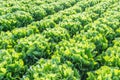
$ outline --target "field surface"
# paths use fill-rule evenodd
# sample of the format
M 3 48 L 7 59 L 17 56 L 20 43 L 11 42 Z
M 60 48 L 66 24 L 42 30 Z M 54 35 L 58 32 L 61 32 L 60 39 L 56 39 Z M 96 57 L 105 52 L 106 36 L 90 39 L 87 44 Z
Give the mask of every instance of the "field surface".
M 0 0 L 0 80 L 120 80 L 120 0 Z

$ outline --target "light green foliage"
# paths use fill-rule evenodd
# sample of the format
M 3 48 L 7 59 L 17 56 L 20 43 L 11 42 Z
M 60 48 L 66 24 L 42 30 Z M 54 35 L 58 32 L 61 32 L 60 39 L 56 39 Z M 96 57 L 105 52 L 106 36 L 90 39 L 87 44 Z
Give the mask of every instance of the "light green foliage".
M 0 0 L 0 80 L 120 80 L 120 22 L 120 0 Z
M 25 76 L 24 74 L 23 80 L 34 80 L 32 79 L 41 80 L 46 80 L 44 79 L 49 80 L 55 80 L 53 79 L 57 80 L 61 79 L 59 80 L 79 80 L 80 78 L 80 77 L 77 70 L 72 68 L 72 64 L 69 62 L 68 62 L 65 64 L 61 64 L 60 61 L 59 57 L 57 58 L 56 58 L 49 60 L 41 59 L 33 66 L 32 66 L 29 68 L 27 73 L 26 74 Z
M 51 29 L 49 27 L 45 32 L 44 30 L 43 35 L 45 35 L 45 37 L 49 39 L 50 42 L 56 42 L 57 43 L 63 40 L 63 39 L 68 40 L 70 37 L 68 31 L 65 29 L 60 27 L 56 27 Z
M 97 70 L 92 72 L 88 72 L 88 76 L 87 80 L 119 80 L 120 78 L 120 70 L 117 68 L 110 67 L 106 66 L 102 66 L 101 68 Z

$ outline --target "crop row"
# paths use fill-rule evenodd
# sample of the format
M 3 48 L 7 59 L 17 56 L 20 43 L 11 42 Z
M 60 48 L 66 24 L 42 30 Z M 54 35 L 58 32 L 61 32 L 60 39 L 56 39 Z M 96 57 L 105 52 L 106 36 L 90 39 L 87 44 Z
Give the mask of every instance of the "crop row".
M 23 10 L 27 11 L 24 9 L 29 9 L 29 6 L 31 9 L 34 5 L 34 8 L 36 6 L 47 5 L 52 3 L 59 2 L 59 0 L 48 0 L 50 1 L 46 0 L 42 1 L 44 0 L 33 0 L 35 1 L 27 0 L 23 0 L 19 1 L 21 0 L 17 1 L 13 1 L 15 0 L 10 1 L 6 0 L 7 1 L 1 1 L 0 4 L 0 8 L 1 6 L 0 10 L 0 12 L 1 10 L 0 15 L 4 15 L 8 13 L 12 13 L 19 10 Z
M 49 15 L 53 14 L 61 10 L 63 10 L 72 6 L 76 3 L 77 3 L 77 0 L 69 0 L 65 1 L 63 0 L 63 1 L 51 3 L 50 4 L 46 4 L 39 6 L 32 7 L 30 8 L 29 6 L 29 9 L 22 10 L 22 11 L 20 10 L 13 13 L 10 13 L 0 16 L 0 24 L 1 28 L 0 26 L 0 31 L 6 31 L 11 30 L 17 27 L 23 27 L 32 22 L 33 21 L 40 20 L 46 16 Z M 22 22 L 21 20 L 22 18 Z

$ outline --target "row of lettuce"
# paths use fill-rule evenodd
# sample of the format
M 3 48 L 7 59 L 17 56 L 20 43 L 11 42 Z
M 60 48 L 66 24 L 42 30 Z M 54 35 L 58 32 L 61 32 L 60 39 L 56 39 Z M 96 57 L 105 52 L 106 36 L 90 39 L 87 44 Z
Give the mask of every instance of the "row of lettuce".
M 0 47 L 0 79 L 6 79 L 17 80 L 15 79 L 31 80 L 35 79 L 36 80 L 60 80 L 58 79 L 65 80 L 78 80 L 86 78 L 88 80 L 106 80 L 104 79 L 115 80 L 120 79 L 120 71 L 119 66 L 120 68 L 119 59 L 119 43 L 120 27 L 119 29 L 120 21 L 120 12 L 117 10 L 120 10 L 120 6 L 119 5 L 118 0 L 110 0 L 99 3 L 99 1 L 94 4 L 93 7 L 88 7 L 84 12 L 71 14 L 70 12 L 66 13 L 65 13 L 61 11 L 60 13 L 67 17 L 58 17 L 62 15 L 58 15 L 57 23 L 56 21 L 56 17 L 53 17 L 54 15 L 56 16 L 57 14 L 52 15 L 52 17 L 50 16 L 49 16 L 42 20 L 31 24 L 26 27 L 12 30 L 12 32 L 1 32 L 0 41 L 1 46 Z M 60 20 L 58 19 L 61 18 Z
M 17 10 L 15 11 L 11 11 L 13 13 L 9 13 L 9 12 L 7 14 L 3 15 L 0 16 L 0 31 L 4 31 L 11 30 L 17 27 L 20 28 L 18 27 L 23 27 L 29 24 L 34 21 L 37 21 L 42 19 L 48 15 L 49 15 L 53 14 L 57 12 L 65 9 L 71 7 L 79 1 L 79 0 L 58 0 L 60 1 L 50 3 L 46 4 L 48 3 L 42 5 L 36 6 L 38 5 L 34 6 L 36 5 L 31 6 L 31 4 L 29 5 L 30 4 L 26 5 L 29 7 L 24 6 L 26 7 L 23 7 L 24 10 L 15 9 Z M 5 11 L 3 6 L 3 11 L 0 12 L 4 12 Z M 9 11 L 10 11 L 10 10 L 6 10 Z M 27 8 L 29 9 L 26 9 Z
M 29 11 L 33 10 L 34 13 L 34 9 L 41 10 L 42 9 L 45 13 L 47 11 L 47 7 L 49 11 L 50 10 L 53 10 L 50 12 L 54 12 L 56 10 L 55 7 L 59 9 L 62 9 L 69 6 L 69 7 L 79 1 L 80 0 L 70 0 L 72 1 L 68 0 L 66 2 L 63 0 L 48 0 L 50 1 L 46 0 L 42 1 L 44 0 L 33 0 L 35 1 L 31 0 L 28 0 L 14 1 L 15 0 L 11 1 L 7 0 L 5 1 L 1 1 L 0 3 L 1 3 L 0 7 L 1 5 L 1 15 L 8 14 L 6 13 L 11 13 L 19 10 L 22 11 L 26 11 L 32 13 Z M 47 6 L 51 6 L 49 7 Z

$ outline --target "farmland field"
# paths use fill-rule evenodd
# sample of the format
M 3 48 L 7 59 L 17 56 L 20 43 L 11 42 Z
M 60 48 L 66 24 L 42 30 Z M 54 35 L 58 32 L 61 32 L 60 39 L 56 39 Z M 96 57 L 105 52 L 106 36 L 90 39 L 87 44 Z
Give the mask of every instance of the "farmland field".
M 120 0 L 0 0 L 0 80 L 120 80 Z

